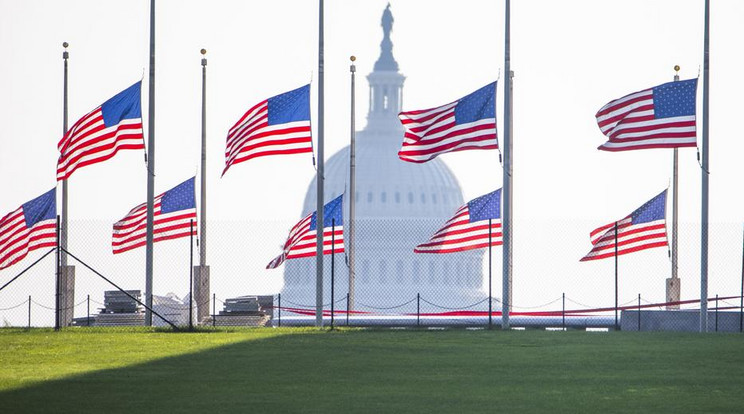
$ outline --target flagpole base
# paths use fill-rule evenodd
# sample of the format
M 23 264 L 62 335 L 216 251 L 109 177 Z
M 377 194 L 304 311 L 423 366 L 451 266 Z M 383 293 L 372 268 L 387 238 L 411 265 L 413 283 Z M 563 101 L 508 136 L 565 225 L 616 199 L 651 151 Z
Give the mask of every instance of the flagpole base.
M 60 280 L 59 284 L 60 288 L 60 298 L 59 302 L 60 310 L 60 326 L 63 327 L 71 326 L 74 318 L 75 302 L 75 266 L 69 265 L 60 267 Z
M 194 266 L 194 287 L 193 300 L 196 311 L 196 325 L 202 324 L 210 318 L 211 307 L 210 278 L 210 268 L 208 265 L 202 266 L 196 265 L 198 266 Z
M 680 302 L 681 280 L 678 278 L 666 278 L 666 302 Z M 673 305 L 667 305 L 665 309 L 670 310 L 679 309 L 680 307 L 678 303 Z

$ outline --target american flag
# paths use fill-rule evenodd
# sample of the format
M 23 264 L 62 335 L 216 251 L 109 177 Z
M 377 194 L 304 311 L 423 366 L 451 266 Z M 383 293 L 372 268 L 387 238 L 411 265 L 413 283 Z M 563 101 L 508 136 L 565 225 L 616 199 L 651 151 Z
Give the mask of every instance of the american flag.
M 281 265 L 285 260 L 306 257 L 316 256 L 317 248 L 316 242 L 317 232 L 317 212 L 313 212 L 302 219 L 292 228 L 284 245 L 282 253 L 271 261 L 266 268 L 273 269 Z M 343 206 L 342 195 L 325 204 L 323 211 L 323 223 L 324 227 L 323 236 L 324 254 L 344 253 L 343 226 Z
M 696 147 L 696 100 L 697 78 L 683 81 L 671 82 L 637 92 L 609 102 L 597 112 L 596 117 L 599 128 L 609 140 L 597 149 L 608 151 L 621 151 L 654 148 Z
M 224 175 L 232 165 L 262 156 L 286 154 L 312 153 L 310 114 L 310 84 L 270 98 L 259 103 L 247 111 L 233 127 L 229 130 L 226 143 Z
M 153 235 L 153 242 L 191 236 L 191 223 L 193 219 L 193 234 L 197 235 L 196 209 L 194 183 L 196 178 L 192 177 L 170 190 L 155 197 L 154 202 Z M 125 252 L 142 246 L 146 244 L 146 232 L 147 204 L 143 203 L 134 208 L 122 219 L 113 225 L 113 231 L 112 246 L 114 254 Z
M 435 108 L 401 112 L 398 117 L 406 130 L 404 136 L 402 147 L 398 154 L 401 160 L 417 163 L 422 163 L 430 160 L 443 153 L 475 149 L 498 149 L 495 110 L 495 101 L 496 81 L 454 102 Z
M 0 269 L 8 267 L 21 260 L 31 251 L 46 247 L 56 247 L 56 189 L 52 189 L 44 194 L 22 205 L 17 209 L 0 219 Z
M 590 233 L 590 240 L 594 247 L 581 261 L 597 260 L 615 256 L 616 238 L 617 240 L 617 256 L 652 248 L 668 246 L 666 230 L 665 214 L 666 204 L 666 189 L 664 191 L 647 202 L 628 216 L 616 222 L 612 222 L 596 229 Z M 617 224 L 617 237 L 615 230 Z
M 111 98 L 76 122 L 58 143 L 59 156 L 57 170 L 57 181 L 65 180 L 78 168 L 97 163 L 110 159 L 120 150 L 130 150 L 145 149 L 141 115 L 141 81 L 140 81 Z
M 434 234 L 428 242 L 419 245 L 414 249 L 414 253 L 450 253 L 488 247 L 489 233 L 489 219 L 490 221 L 491 246 L 502 245 L 502 236 L 500 208 L 501 189 L 495 191 L 472 200 L 458 209 L 452 218 L 447 221 L 443 227 Z

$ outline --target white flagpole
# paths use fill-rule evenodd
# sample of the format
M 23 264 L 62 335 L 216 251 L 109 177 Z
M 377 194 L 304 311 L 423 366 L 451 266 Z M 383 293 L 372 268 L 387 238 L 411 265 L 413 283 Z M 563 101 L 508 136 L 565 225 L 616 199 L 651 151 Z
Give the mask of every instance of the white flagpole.
M 356 191 L 355 176 L 356 163 L 355 156 L 355 76 L 356 68 L 354 63 L 357 57 L 351 55 L 350 59 L 352 63 L 350 66 L 351 80 L 351 111 L 350 124 L 351 128 L 350 145 L 350 166 L 349 193 L 347 197 L 349 201 L 349 216 L 348 225 L 349 231 L 348 252 L 348 269 L 349 273 L 348 288 L 349 297 L 348 300 L 348 310 L 354 309 L 355 285 L 355 195 Z
M 200 196 L 201 200 L 200 205 L 200 232 L 199 236 L 200 256 L 199 264 L 200 270 L 206 266 L 206 255 L 207 239 L 206 235 L 207 231 L 206 224 L 207 206 L 206 195 L 207 191 L 206 172 L 206 90 L 206 68 L 207 64 L 206 53 L 206 49 L 201 49 L 200 53 L 204 56 L 201 60 L 202 72 L 202 98 L 201 147 L 201 166 L 200 189 L 201 187 Z
M 61 227 L 61 239 L 60 243 L 62 248 L 67 250 L 68 246 L 68 180 L 67 178 L 62 181 L 62 204 Z M 64 79 L 63 82 L 63 136 L 67 133 L 68 129 L 68 62 L 69 54 L 66 48 L 69 46 L 68 42 L 63 42 Z M 63 251 L 61 255 L 61 267 L 66 269 L 67 265 L 67 254 Z
M 673 189 L 672 210 L 672 235 L 671 258 L 671 278 L 667 279 L 666 289 L 667 293 L 666 298 L 667 302 L 675 302 L 680 300 L 680 296 L 681 288 L 678 276 L 678 188 L 678 148 L 673 148 L 673 176 L 672 185 Z M 674 82 L 679 81 L 678 71 L 680 70 L 679 65 L 674 66 L 675 71 Z M 679 305 L 667 305 L 666 309 L 679 309 Z
M 65 309 L 58 317 L 62 326 L 66 326 L 72 323 L 73 311 L 70 307 L 74 304 L 74 266 L 68 264 L 67 250 L 68 248 L 68 199 L 68 177 L 62 180 L 62 210 L 59 235 L 60 237 L 59 246 L 62 250 L 59 253 L 59 267 L 58 271 L 60 279 L 58 285 L 57 297 L 62 300 L 59 309 Z M 67 50 L 68 42 L 63 42 L 64 79 L 63 82 L 63 136 L 68 132 L 68 64 L 69 54 Z
M 512 164 L 512 153 L 511 149 L 512 139 L 512 79 L 513 75 L 510 68 L 510 0 L 505 0 L 505 64 L 506 84 L 504 88 L 504 128 L 503 151 L 504 159 L 503 170 L 503 193 L 504 203 L 502 223 L 503 245 L 503 263 L 502 300 L 502 329 L 509 329 L 509 314 L 511 306 L 512 264 Z
M 146 295 L 145 300 L 146 306 L 145 323 L 148 327 L 152 325 L 152 310 L 153 268 L 153 238 L 154 216 L 154 182 L 155 160 L 155 57 L 155 0 L 150 0 L 150 47 L 149 85 L 148 124 L 148 138 L 146 167 L 147 173 L 147 208 L 146 231 L 146 285 L 145 289 Z
M 323 8 L 324 4 L 323 0 L 319 0 L 319 27 L 318 82 L 318 149 L 317 172 L 316 178 L 317 184 L 316 237 L 316 327 L 323 327 L 323 236 L 324 230 L 323 215 L 324 163 L 324 51 L 324 47 Z
M 207 251 L 207 167 L 206 118 L 206 99 L 207 67 L 206 49 L 201 49 L 200 52 L 202 56 L 201 62 L 202 70 L 202 98 L 201 147 L 200 208 L 198 243 L 199 243 L 199 263 L 196 284 L 193 290 L 197 300 L 197 325 L 209 315 L 210 303 L 210 274 L 209 267 L 206 263 Z
M 701 278 L 700 301 L 700 332 L 708 332 L 707 314 L 708 276 L 708 218 L 709 188 L 708 184 L 709 176 L 709 127 L 709 36 L 710 0 L 705 0 L 704 46 L 703 89 L 703 122 L 702 145 L 702 206 L 701 210 L 702 214 L 701 221 Z

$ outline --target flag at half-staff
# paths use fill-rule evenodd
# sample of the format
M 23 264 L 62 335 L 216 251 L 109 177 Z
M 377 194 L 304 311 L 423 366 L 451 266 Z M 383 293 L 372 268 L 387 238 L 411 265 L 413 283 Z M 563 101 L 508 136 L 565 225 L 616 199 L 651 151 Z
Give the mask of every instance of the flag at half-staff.
M 598 148 L 599 150 L 612 151 L 621 151 L 656 148 L 696 147 L 696 108 L 697 78 L 680 81 L 670 82 L 637 92 L 612 101 L 601 108 L 596 115 L 598 125 L 603 134 L 610 139 Z
M 458 209 L 452 218 L 447 221 L 443 227 L 434 234 L 428 242 L 419 245 L 414 249 L 414 253 L 450 253 L 488 247 L 490 238 L 491 246 L 502 245 L 501 210 L 501 188 L 472 200 Z
M 495 103 L 496 81 L 481 88 L 466 96 L 448 104 L 434 108 L 429 109 L 400 112 L 399 119 L 406 130 L 404 136 L 402 147 L 398 153 L 400 160 L 417 163 L 426 162 L 444 153 L 467 150 L 498 149 L 495 110 Z
M 0 220 L 0 269 L 6 268 L 21 260 L 31 251 L 42 248 L 56 246 L 56 189 L 52 189 L 40 196 L 27 202 L 8 214 Z
M 272 97 L 257 104 L 248 110 L 233 127 L 229 130 L 226 142 L 224 175 L 232 165 L 262 156 L 307 153 L 313 153 L 311 134 L 310 113 L 310 84 L 297 89 Z
M 195 191 L 194 185 L 195 177 L 193 177 L 154 198 L 153 231 L 153 242 L 179 238 L 197 234 Z M 147 203 L 143 203 L 134 208 L 122 219 L 113 225 L 113 231 L 112 246 L 114 254 L 122 253 L 146 245 L 146 231 Z
M 623 219 L 600 227 L 590 233 L 590 238 L 593 248 L 581 261 L 597 260 L 626 254 L 652 248 L 668 246 L 665 217 L 667 189 L 647 202 Z
M 108 160 L 121 150 L 131 150 L 144 149 L 144 142 L 141 113 L 141 80 L 114 96 L 95 109 L 78 120 L 65 134 L 58 144 L 59 155 L 57 170 L 57 181 L 66 180 L 78 168 Z
M 271 261 L 266 268 L 273 269 L 281 265 L 285 260 L 306 257 L 316 256 L 317 212 L 313 212 L 302 219 L 292 228 L 284 245 L 282 253 Z M 343 194 L 324 205 L 323 216 L 323 254 L 344 253 L 343 224 Z

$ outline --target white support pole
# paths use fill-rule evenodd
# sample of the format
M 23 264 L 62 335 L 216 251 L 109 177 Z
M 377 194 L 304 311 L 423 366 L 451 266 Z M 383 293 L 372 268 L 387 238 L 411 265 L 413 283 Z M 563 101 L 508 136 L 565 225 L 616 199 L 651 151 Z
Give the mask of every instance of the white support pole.
M 354 63 L 357 57 L 351 55 L 350 75 L 351 73 L 351 91 L 350 140 L 350 158 L 349 162 L 350 166 L 349 193 L 346 198 L 349 202 L 349 217 L 348 224 L 349 228 L 348 253 L 348 270 L 349 274 L 348 285 L 348 310 L 354 310 L 355 286 L 355 197 L 356 189 L 355 178 L 356 174 L 355 143 L 355 76 L 356 68 Z
M 506 84 L 504 88 L 504 128 L 503 151 L 504 158 L 503 171 L 503 195 L 504 201 L 502 223 L 503 245 L 503 256 L 502 305 L 502 329 L 509 329 L 509 315 L 511 307 L 512 269 L 512 242 L 513 238 L 512 215 L 512 156 L 512 79 L 513 75 L 510 68 L 510 0 L 505 0 L 505 64 Z
M 316 177 L 317 185 L 317 192 L 316 227 L 317 231 L 316 242 L 316 327 L 323 328 L 323 265 L 324 261 L 323 252 L 323 238 L 324 228 L 323 217 L 324 197 L 323 193 L 324 187 L 324 26 L 323 18 L 324 12 L 324 4 L 323 0 L 319 0 L 319 21 L 318 78 L 318 146 L 317 173 Z
M 146 326 L 152 326 L 152 317 L 153 293 L 153 238 L 154 216 L 155 141 L 155 30 L 155 0 L 150 0 L 150 54 L 149 77 L 148 134 L 147 159 L 146 167 L 147 173 L 147 208 L 146 231 L 146 283 L 145 290 L 146 294 L 145 301 L 146 305 L 145 322 Z
M 671 277 L 666 280 L 666 302 L 678 302 L 680 299 L 680 294 L 681 290 L 680 281 L 678 277 L 678 188 L 679 190 L 678 179 L 678 159 L 679 152 L 678 148 L 673 148 L 673 167 L 672 190 L 673 197 L 672 200 L 672 223 L 671 264 Z M 681 68 L 676 64 L 674 68 L 675 72 L 674 81 L 679 81 L 679 77 L 678 73 Z M 667 305 L 666 309 L 679 309 L 679 304 L 674 305 Z
M 68 247 L 68 180 L 66 177 L 62 182 L 62 203 L 61 226 L 61 238 L 60 245 L 65 251 L 61 252 L 61 266 L 64 270 L 67 266 L 67 256 L 66 251 Z M 64 70 L 63 81 L 63 136 L 67 134 L 68 128 L 68 63 L 69 53 L 66 48 L 70 45 L 66 42 L 63 42 L 64 51 L 63 52 Z
M 708 183 L 709 177 L 709 73 L 709 18 L 710 0 L 705 0 L 704 45 L 703 90 L 703 118 L 702 149 L 702 180 L 701 235 L 701 278 L 700 301 L 700 332 L 708 332 L 707 314 L 708 276 L 708 221 L 709 187 Z
M 200 53 L 204 56 L 201 60 L 202 70 L 202 83 L 201 142 L 201 162 L 200 167 L 201 171 L 200 196 L 200 214 L 199 243 L 200 251 L 199 264 L 201 268 L 206 267 L 207 241 L 207 194 L 206 165 L 207 155 L 206 132 L 206 84 L 207 80 L 206 69 L 207 64 L 206 53 L 206 49 L 201 49 Z

